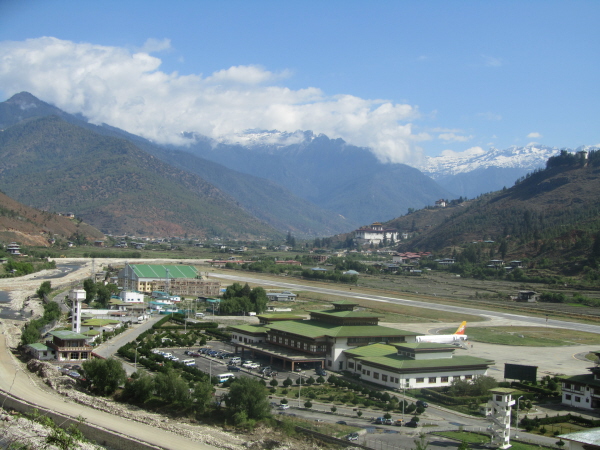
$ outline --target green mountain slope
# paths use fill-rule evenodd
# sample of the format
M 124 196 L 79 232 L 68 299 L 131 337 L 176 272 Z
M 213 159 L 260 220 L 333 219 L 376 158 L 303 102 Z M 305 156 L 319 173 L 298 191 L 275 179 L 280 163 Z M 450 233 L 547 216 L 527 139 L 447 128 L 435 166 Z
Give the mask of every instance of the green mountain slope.
M 279 236 L 275 230 L 241 209 L 233 199 L 199 177 L 171 166 L 144 152 L 125 140 L 100 135 L 67 122 L 56 116 L 47 116 L 40 118 L 30 118 L 4 129 L 0 134 L 0 189 L 21 202 L 47 211 L 72 211 L 89 223 L 106 232 L 119 233 L 161 235 L 184 235 L 242 237 Z
M 600 229 L 600 153 L 591 151 L 587 160 L 580 155 L 563 155 L 550 158 L 546 169 L 529 175 L 510 188 L 482 196 L 478 199 L 446 208 L 423 210 L 396 219 L 386 224 L 405 231 L 414 231 L 413 237 L 401 245 L 401 250 L 431 250 L 451 254 L 453 247 L 467 245 L 472 242 L 491 240 L 497 256 L 500 244 L 506 241 L 506 258 L 539 258 L 546 257 L 560 260 L 588 258 L 593 250 L 592 246 Z
M 357 224 L 336 213 L 317 206 L 313 203 L 303 199 L 275 182 L 236 171 L 219 164 L 178 149 L 171 149 L 159 146 L 145 139 L 116 128 L 105 125 L 99 126 L 88 123 L 84 118 L 68 114 L 59 109 L 40 100 L 25 91 L 13 96 L 7 101 L 0 103 L 0 130 L 26 119 L 55 115 L 71 123 L 102 135 L 128 140 L 140 149 L 176 167 L 199 176 L 235 199 L 243 209 L 283 233 L 291 232 L 298 237 L 325 236 L 346 231 L 355 228 Z

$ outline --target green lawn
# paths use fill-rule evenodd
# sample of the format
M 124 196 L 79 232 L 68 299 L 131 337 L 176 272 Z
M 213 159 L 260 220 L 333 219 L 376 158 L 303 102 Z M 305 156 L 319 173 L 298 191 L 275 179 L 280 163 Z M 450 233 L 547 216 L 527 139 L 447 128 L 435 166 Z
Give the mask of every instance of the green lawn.
M 600 335 L 591 333 L 547 327 L 467 327 L 466 332 L 470 340 L 488 343 L 515 346 L 528 346 L 543 347 L 564 346 L 581 344 L 588 345 L 600 345 Z M 450 334 L 456 330 L 451 329 L 447 329 L 440 332 L 440 334 Z
M 469 444 L 483 444 L 491 442 L 489 436 L 477 433 L 468 432 L 464 431 L 450 431 L 448 432 L 440 432 L 435 434 L 459 441 L 460 442 L 465 442 Z M 516 441 L 511 441 L 511 450 L 539 450 L 542 446 L 527 444 Z

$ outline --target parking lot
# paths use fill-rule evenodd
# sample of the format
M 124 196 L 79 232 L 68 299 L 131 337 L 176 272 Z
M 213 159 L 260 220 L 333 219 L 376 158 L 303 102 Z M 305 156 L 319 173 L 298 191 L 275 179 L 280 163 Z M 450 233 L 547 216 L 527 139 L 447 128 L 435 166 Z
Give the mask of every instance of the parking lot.
M 317 378 L 319 376 L 328 377 L 327 372 L 320 368 L 310 367 L 302 367 L 296 372 L 285 370 L 280 366 L 271 364 L 267 358 L 258 356 L 251 359 L 247 351 L 242 357 L 242 353 L 234 354 L 232 345 L 218 341 L 212 341 L 206 346 L 186 349 L 160 348 L 155 350 L 171 354 L 174 361 L 194 360 L 194 367 L 212 376 L 224 373 L 232 373 L 236 376 L 252 376 L 267 379 L 276 378 L 280 383 L 288 377 L 295 383 L 300 376 Z M 229 361 L 236 357 L 241 359 L 233 366 Z M 226 355 L 210 354 L 209 351 L 216 352 L 224 352 Z M 244 363 L 250 360 L 254 365 Z

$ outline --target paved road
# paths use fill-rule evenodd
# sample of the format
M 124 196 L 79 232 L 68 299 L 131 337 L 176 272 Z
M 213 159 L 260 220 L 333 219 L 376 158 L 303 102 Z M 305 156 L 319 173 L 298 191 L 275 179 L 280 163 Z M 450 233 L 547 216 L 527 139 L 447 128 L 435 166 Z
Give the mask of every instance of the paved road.
M 0 337 L 0 389 L 26 401 L 44 408 L 48 408 L 76 419 L 78 416 L 82 416 L 89 423 L 133 438 L 161 448 L 177 450 L 182 449 L 214 449 L 215 447 L 209 446 L 143 423 L 129 421 L 117 416 L 74 403 L 66 399 L 41 389 L 29 378 L 31 374 L 23 372 L 8 349 L 5 339 L 5 331 L 2 326 Z
M 326 288 L 302 284 L 282 282 L 244 276 L 214 273 L 210 273 L 210 277 L 225 279 L 233 281 L 253 283 L 278 287 L 288 290 L 300 290 L 348 298 L 366 299 L 369 300 L 444 311 L 464 314 L 479 315 L 489 318 L 495 318 L 509 320 L 513 322 L 525 322 L 554 327 L 600 334 L 600 326 L 556 320 L 537 317 L 499 312 L 487 310 L 475 307 L 474 308 L 432 303 L 406 299 L 391 297 L 380 295 L 373 295 L 351 290 L 351 288 L 339 289 Z

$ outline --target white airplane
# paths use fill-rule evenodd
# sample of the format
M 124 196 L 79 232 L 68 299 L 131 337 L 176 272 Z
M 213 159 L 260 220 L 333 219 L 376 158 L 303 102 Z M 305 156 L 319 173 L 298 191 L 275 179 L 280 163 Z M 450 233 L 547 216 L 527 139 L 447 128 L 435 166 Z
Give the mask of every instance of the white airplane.
M 463 321 L 458 328 L 454 334 L 448 335 L 432 335 L 416 336 L 416 343 L 422 342 L 451 344 L 463 340 L 467 340 L 467 336 L 465 332 L 467 322 Z

